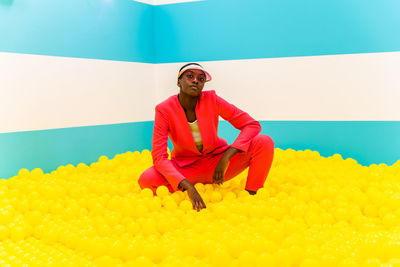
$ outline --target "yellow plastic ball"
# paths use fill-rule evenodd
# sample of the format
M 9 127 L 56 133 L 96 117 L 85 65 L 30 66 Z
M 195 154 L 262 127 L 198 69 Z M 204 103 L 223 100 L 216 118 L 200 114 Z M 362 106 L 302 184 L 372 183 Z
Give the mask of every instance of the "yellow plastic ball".
M 225 193 L 223 197 L 224 200 L 227 201 L 233 201 L 231 200 L 236 199 L 236 194 L 233 192 L 229 191 Z
M 184 211 L 188 211 L 192 209 L 193 207 L 192 203 L 188 200 L 183 200 L 180 204 L 179 206 L 181 210 L 182 209 Z
M 31 173 L 33 176 L 37 176 L 38 177 L 43 175 L 44 174 L 43 170 L 39 168 L 36 168 L 32 170 Z
M 197 183 L 194 185 L 196 189 L 199 193 L 205 192 L 206 189 L 204 184 L 200 183 Z
M 389 228 L 400 225 L 400 221 L 396 215 L 392 214 L 386 214 L 382 219 L 383 224 L 387 227 Z
M 8 209 L 0 208 L 0 225 L 4 225 L 10 223 L 14 216 L 12 215 L 14 215 L 12 211 Z
M 15 227 L 11 227 L 9 234 L 11 239 L 15 242 L 22 240 L 25 238 L 26 234 L 23 227 L 21 226 L 13 226 Z
M 305 259 L 301 262 L 300 267 L 319 267 L 320 265 L 320 264 L 317 260 L 313 259 L 305 258 L 307 259 Z
M 148 188 L 145 188 L 141 190 L 140 195 L 144 198 L 152 198 L 154 195 L 152 190 Z
M 145 256 L 142 256 L 138 257 L 135 261 L 135 266 L 152 267 L 154 267 L 154 263 L 147 257 Z
M 215 191 L 211 192 L 210 196 L 210 200 L 213 202 L 218 202 L 222 200 L 222 196 L 220 192 L 218 191 Z
M 238 198 L 246 198 L 250 196 L 249 192 L 246 190 L 241 190 L 238 195 Z
M 378 215 L 378 208 L 374 205 L 369 204 L 365 206 L 364 210 L 364 214 L 369 217 L 377 217 Z
M 98 161 L 100 162 L 104 162 L 109 160 L 107 156 L 103 155 L 99 157 Z
M 258 257 L 257 264 L 258 262 L 257 266 L 276 266 L 277 264 L 275 258 L 272 254 L 267 253 L 263 253 Z
M 18 173 L 18 176 L 22 177 L 28 175 L 30 173 L 28 169 L 22 168 L 24 169 L 20 169 Z
M 185 193 L 181 191 L 176 191 L 171 195 L 173 199 L 174 199 L 177 204 L 181 202 L 184 198 L 185 200 Z
M 257 198 L 264 200 L 268 200 L 270 198 L 270 194 L 267 188 L 261 188 L 259 189 L 258 189 L 256 194 Z
M 169 195 L 169 191 L 167 187 L 165 186 L 159 186 L 156 190 L 156 195 L 161 198 L 165 197 L 165 196 Z
M 143 223 L 141 229 L 144 234 L 151 234 L 155 232 L 157 228 L 157 225 L 155 221 L 149 218 Z
M 4 225 L 0 225 L 0 240 L 6 240 L 9 234 L 9 229 L 5 226 Z
M 164 204 L 165 208 L 168 210 L 176 210 L 177 206 L 178 207 L 176 202 L 172 200 L 167 200 Z
M 223 266 L 225 265 L 232 260 L 232 258 L 227 249 L 228 248 L 226 248 L 219 246 L 219 247 L 217 246 L 210 256 L 210 261 L 213 266 Z

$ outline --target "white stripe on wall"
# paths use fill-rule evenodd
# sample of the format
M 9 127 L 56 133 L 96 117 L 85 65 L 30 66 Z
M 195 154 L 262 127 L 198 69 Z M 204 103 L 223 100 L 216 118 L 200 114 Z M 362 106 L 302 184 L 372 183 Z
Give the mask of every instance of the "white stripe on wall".
M 258 120 L 320 120 L 327 121 L 376 120 L 381 121 L 400 120 L 400 56 L 400 52 L 357 54 L 282 58 L 200 62 L 210 73 L 213 77 L 212 81 L 205 85 L 205 89 L 211 89 L 216 90 L 217 94 L 241 108 Z M 171 95 L 177 93 L 176 78 L 179 68 L 185 63 L 158 64 L 156 72 L 157 103 Z
M 0 133 L 70 127 L 108 124 L 138 121 L 153 120 L 153 114 L 155 98 L 154 91 L 154 71 L 155 65 L 151 64 L 113 61 L 45 56 L 7 53 L 0 53 Z
M 137 63 L 5 53 L 0 53 L 0 133 L 11 132 L 144 121 L 154 120 L 154 106 L 171 95 L 178 93 L 176 78 L 179 69 L 183 63 L 157 64 Z M 359 120 L 396 121 L 400 120 L 400 74 L 400 52 L 384 53 L 321 56 L 286 58 L 200 62 L 213 75 L 213 80 L 205 86 L 205 90 L 214 89 L 221 96 L 245 111 L 258 120 L 317 120 L 328 121 L 337 120 L 344 121 Z
M 202 0 L 135 0 L 136 2 L 140 2 L 152 5 L 163 5 L 168 4 L 183 3 L 187 2 L 204 1 Z

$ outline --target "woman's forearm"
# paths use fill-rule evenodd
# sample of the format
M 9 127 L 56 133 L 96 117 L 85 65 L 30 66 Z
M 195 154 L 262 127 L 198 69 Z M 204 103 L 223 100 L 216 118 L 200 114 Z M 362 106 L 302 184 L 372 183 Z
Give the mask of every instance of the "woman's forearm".
M 186 179 L 182 180 L 179 184 L 179 187 L 184 188 L 182 189 L 188 190 L 192 188 L 194 188 L 194 186 L 191 182 Z
M 231 147 L 227 149 L 224 154 L 222 158 L 221 159 L 221 160 L 225 160 L 229 162 L 231 158 L 239 152 L 240 152 L 240 150 L 236 148 L 232 147 Z
M 221 161 L 224 161 L 229 162 L 231 158 L 239 152 L 241 151 L 237 148 L 231 147 L 226 150 L 221 159 Z M 194 188 L 194 186 L 191 182 L 186 179 L 184 179 L 179 183 L 179 187 L 188 190 Z

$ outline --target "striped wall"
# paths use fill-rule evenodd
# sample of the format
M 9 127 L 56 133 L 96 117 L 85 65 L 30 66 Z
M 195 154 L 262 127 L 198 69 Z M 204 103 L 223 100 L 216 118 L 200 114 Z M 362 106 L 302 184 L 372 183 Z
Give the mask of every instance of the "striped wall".
M 199 61 L 215 76 L 207 88 L 215 90 L 226 99 L 244 109 L 256 118 L 262 120 L 263 132 L 273 137 L 278 147 L 286 148 L 318 150 L 325 157 L 339 152 L 345 157 L 353 157 L 365 166 L 374 163 L 392 164 L 400 159 L 400 107 L 397 103 L 400 98 L 400 15 L 400 5 L 398 1 L 363 1 L 359 0 L 299 1 L 280 0 L 258 1 L 237 1 L 220 0 L 188 3 L 184 5 L 155 6 L 155 42 L 163 45 L 156 46 L 155 57 L 158 63 L 157 84 L 158 94 L 161 100 L 177 89 L 163 86 L 175 83 L 174 74 L 182 62 Z M 235 136 L 231 127 L 221 129 L 220 133 L 232 141 Z M 207 19 L 191 19 L 197 16 Z
M 133 1 L 95 0 L 44 0 L 0 1 L 0 117 L 0 179 L 14 176 L 20 168 L 42 168 L 46 171 L 51 171 L 61 165 L 93 162 L 102 154 L 110 156 L 130 150 L 140 150 L 151 145 L 148 137 L 152 127 L 151 116 L 145 116 L 153 111 L 154 96 L 153 9 L 150 5 Z
M 203 1 L 157 0 L 152 1 L 72 0 L 4 1 L 0 1 L 0 44 L 0 114 L 7 114 L 0 117 L 0 178 L 12 177 L 21 168 L 40 167 L 49 172 L 60 165 L 94 162 L 100 155 L 112 156 L 130 150 L 151 149 L 152 123 L 155 105 L 172 94 L 177 94 L 176 72 L 184 62 L 200 61 L 214 77 L 206 86 L 262 122 L 263 132 L 275 139 L 276 147 L 317 150 L 326 157 L 339 152 L 345 157 L 352 157 L 363 165 L 385 163 L 390 165 L 400 159 L 400 108 L 399 101 L 400 37 L 399 1 L 288 1 L 229 1 L 225 0 Z M 231 143 L 239 132 L 222 120 L 219 134 Z

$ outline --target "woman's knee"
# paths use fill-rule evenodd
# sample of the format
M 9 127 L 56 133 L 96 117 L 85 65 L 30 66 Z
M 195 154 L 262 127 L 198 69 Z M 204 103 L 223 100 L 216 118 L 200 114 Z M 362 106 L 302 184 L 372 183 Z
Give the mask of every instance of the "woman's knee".
M 264 147 L 271 148 L 273 149 L 275 144 L 274 143 L 274 142 L 270 136 L 262 134 L 260 134 L 255 137 L 254 136 L 254 141 L 258 144 Z
M 151 177 L 153 176 L 152 174 L 154 171 L 154 167 L 150 167 L 141 174 L 138 180 L 138 183 L 141 189 L 147 188 L 151 188 Z
M 159 186 L 163 185 L 167 187 L 170 192 L 173 193 L 174 191 L 172 187 L 158 171 L 153 166 L 144 171 L 140 176 L 138 180 L 138 183 L 141 189 L 148 188 L 152 190 L 154 194 L 156 194 L 156 190 Z

